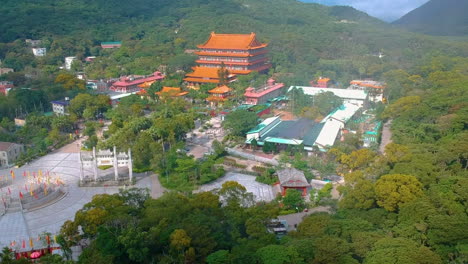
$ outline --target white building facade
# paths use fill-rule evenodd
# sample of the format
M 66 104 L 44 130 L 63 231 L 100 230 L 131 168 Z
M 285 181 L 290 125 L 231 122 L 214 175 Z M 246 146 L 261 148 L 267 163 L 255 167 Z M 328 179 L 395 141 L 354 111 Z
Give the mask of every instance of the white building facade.
M 34 56 L 39 57 L 46 56 L 46 48 L 32 48 L 32 49 Z
M 76 57 L 72 56 L 74 57 L 65 57 L 65 68 L 66 70 L 70 70 L 73 62 L 74 62 L 75 59 L 76 61 Z
M 24 147 L 23 145 L 9 142 L 0 142 L 0 168 L 6 168 L 14 165 L 15 162 L 19 157 L 22 152 L 24 152 Z
M 360 90 L 341 89 L 335 88 L 322 88 L 318 87 L 298 86 L 291 86 L 288 90 L 288 92 L 295 88 L 303 90 L 304 94 L 314 96 L 318 94 L 328 92 L 332 92 L 336 96 L 342 99 L 344 104 L 353 104 L 361 107 L 365 106 L 369 99 L 369 97 L 366 91 Z

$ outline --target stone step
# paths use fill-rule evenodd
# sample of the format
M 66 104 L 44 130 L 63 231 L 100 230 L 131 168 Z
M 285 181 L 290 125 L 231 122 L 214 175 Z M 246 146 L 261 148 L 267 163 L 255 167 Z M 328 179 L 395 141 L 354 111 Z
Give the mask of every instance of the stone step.
M 8 208 L 6 212 L 7 213 L 20 212 L 21 210 L 21 208 L 20 207 L 17 207 L 13 208 Z

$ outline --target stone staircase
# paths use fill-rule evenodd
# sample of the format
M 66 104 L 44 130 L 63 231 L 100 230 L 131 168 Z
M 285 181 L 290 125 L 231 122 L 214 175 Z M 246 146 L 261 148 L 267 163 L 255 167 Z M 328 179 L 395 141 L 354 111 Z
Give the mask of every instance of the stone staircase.
M 8 203 L 6 213 L 10 213 L 23 211 L 22 210 L 21 203 L 19 199 L 11 199 L 9 205 Z

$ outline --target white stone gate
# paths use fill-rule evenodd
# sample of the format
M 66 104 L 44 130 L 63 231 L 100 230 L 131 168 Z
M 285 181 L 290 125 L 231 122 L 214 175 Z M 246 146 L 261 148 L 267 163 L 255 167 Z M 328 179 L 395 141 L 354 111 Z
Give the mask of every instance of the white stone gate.
M 84 153 L 80 152 L 80 181 L 83 181 L 84 177 L 84 168 L 91 168 L 93 171 L 94 181 L 98 181 L 99 177 L 98 172 L 98 166 L 112 166 L 114 170 L 114 177 L 115 181 L 119 181 L 118 167 L 127 167 L 128 169 L 129 180 L 132 181 L 133 177 L 133 164 L 131 155 L 131 151 L 129 148 L 127 153 L 125 152 L 121 152 L 117 153 L 115 145 L 112 150 L 100 150 L 96 152 L 96 149 L 93 147 L 92 153 Z

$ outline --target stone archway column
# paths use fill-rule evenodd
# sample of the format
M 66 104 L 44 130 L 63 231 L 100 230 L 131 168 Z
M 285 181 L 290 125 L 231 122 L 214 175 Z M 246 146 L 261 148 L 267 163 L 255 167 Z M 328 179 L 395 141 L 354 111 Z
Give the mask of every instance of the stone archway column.
M 131 149 L 129 147 L 128 152 L 128 156 L 129 160 L 128 161 L 128 166 L 127 164 L 129 171 L 129 177 L 130 183 L 132 183 L 133 175 L 133 165 L 131 153 Z
M 98 169 L 97 165 L 96 150 L 94 146 L 93 148 L 93 168 L 94 176 L 94 180 L 96 183 L 98 176 Z
M 115 181 L 118 181 L 118 162 L 117 157 L 116 146 L 114 146 L 113 149 L 113 163 L 114 169 Z

